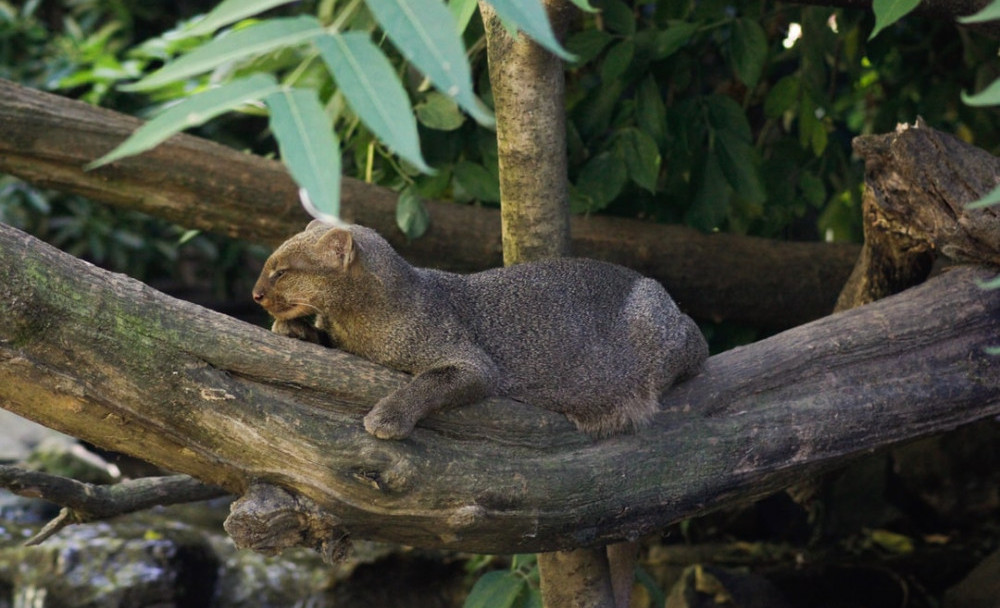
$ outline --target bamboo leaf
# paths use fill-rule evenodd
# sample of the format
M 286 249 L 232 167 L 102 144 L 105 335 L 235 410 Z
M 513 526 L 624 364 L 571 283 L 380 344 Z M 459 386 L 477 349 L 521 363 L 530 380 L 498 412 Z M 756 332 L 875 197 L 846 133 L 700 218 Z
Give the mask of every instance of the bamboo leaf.
M 257 74 L 247 78 L 233 81 L 187 98 L 168 109 L 138 129 L 121 144 L 112 151 L 86 166 L 87 170 L 93 169 L 125 157 L 137 154 L 152 148 L 171 136 L 188 128 L 199 125 L 225 112 L 229 111 L 249 102 L 260 100 L 278 90 L 279 86 L 272 76 L 264 74 Z
M 293 0 L 223 0 L 203 18 L 181 33 L 187 36 L 193 36 L 209 34 L 222 27 L 281 5 L 291 2 Z
M 340 170 L 339 145 L 331 124 L 327 118 L 315 92 L 311 90 L 285 88 L 273 93 L 265 99 L 271 114 L 270 127 L 278 143 L 282 159 L 294 179 L 308 194 L 308 199 L 320 214 L 339 218 Z
M 482 125 L 491 126 L 496 123 L 491 113 L 475 96 L 472 85 L 471 72 L 451 12 L 438 0 L 366 0 L 367 5 L 384 31 L 406 58 L 432 81 L 438 89 L 453 99 Z
M 209 42 L 133 84 L 121 87 L 123 90 L 134 91 L 148 90 L 211 70 L 227 62 L 249 58 L 284 47 L 304 42 L 323 33 L 323 29 L 317 20 L 310 16 L 267 20 L 225 35 Z
M 381 50 L 371 42 L 367 34 L 356 32 L 321 36 L 315 42 L 341 90 L 351 107 L 372 132 L 401 157 L 425 173 L 432 171 L 422 157 L 417 126 L 409 99 L 395 71 Z
M 868 40 L 873 39 L 880 31 L 896 22 L 914 9 L 919 5 L 920 0 L 873 0 L 872 7 L 875 16 L 876 24 Z
M 573 62 L 576 58 L 564 49 L 557 40 L 554 34 L 546 12 L 540 0 L 489 0 L 499 16 L 513 23 L 532 38 L 537 43 L 557 56 L 567 61 Z

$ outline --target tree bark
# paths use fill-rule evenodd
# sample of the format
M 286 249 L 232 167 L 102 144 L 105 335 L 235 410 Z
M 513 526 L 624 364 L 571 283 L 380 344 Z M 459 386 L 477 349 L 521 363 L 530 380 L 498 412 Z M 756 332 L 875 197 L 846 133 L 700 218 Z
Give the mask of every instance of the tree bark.
M 496 114 L 504 266 L 570 255 L 570 216 L 565 114 L 565 83 L 563 62 L 522 33 L 514 37 L 508 31 L 489 2 L 479 1 L 479 8 L 485 27 L 490 80 Z M 538 555 L 541 594 L 545 608 L 627 608 L 627 597 L 619 604 L 605 547 L 542 553 Z M 562 40 L 573 6 L 564 0 L 546 0 L 545 7 L 557 38 Z M 630 588 L 633 573 L 630 569 L 628 580 Z
M 570 254 L 569 199 L 565 118 L 565 89 L 563 62 L 523 34 L 512 38 L 489 2 L 479 1 L 479 8 L 485 26 L 490 79 L 496 113 L 500 184 L 502 237 L 505 265 Z M 557 38 L 561 39 L 574 6 L 564 0 L 546 0 L 545 6 Z
M 771 492 L 875 448 L 1000 414 L 1000 360 L 983 352 L 1000 336 L 1000 290 L 984 291 L 975 284 L 993 272 L 963 267 L 897 295 L 710 358 L 703 374 L 668 391 L 651 427 L 636 434 L 597 441 L 579 433 L 562 417 L 524 404 L 497 399 L 431 416 L 405 441 L 380 441 L 364 432 L 360 418 L 377 399 L 405 383 L 406 376 L 338 351 L 289 339 L 163 295 L 129 278 L 99 270 L 11 228 L 0 229 L 0 407 L 108 449 L 120 451 L 240 494 L 260 481 L 283 487 L 329 515 L 309 528 L 404 544 L 488 553 L 536 552 L 606 544 L 643 535 L 684 518 Z
M 87 173 L 81 167 L 112 149 L 142 123 L 138 119 L 0 80 L 0 170 L 43 187 L 79 194 L 117 207 L 142 211 L 188 227 L 275 245 L 302 228 L 309 219 L 298 202 L 297 189 L 281 163 L 243 153 L 188 135 L 178 135 L 152 151 Z M 790 243 L 737 235 L 703 234 L 686 227 L 653 224 L 616 218 L 582 217 L 572 219 L 572 248 L 576 255 L 612 261 L 633 268 L 662 282 L 683 307 L 698 318 L 715 321 L 728 320 L 782 330 L 829 314 L 861 248 L 852 244 Z M 389 190 L 344 177 L 341 205 L 346 218 L 376 229 L 413 263 L 464 272 L 499 266 L 503 263 L 499 212 L 494 210 L 429 201 L 432 225 L 426 236 L 409 243 L 395 225 L 396 194 Z

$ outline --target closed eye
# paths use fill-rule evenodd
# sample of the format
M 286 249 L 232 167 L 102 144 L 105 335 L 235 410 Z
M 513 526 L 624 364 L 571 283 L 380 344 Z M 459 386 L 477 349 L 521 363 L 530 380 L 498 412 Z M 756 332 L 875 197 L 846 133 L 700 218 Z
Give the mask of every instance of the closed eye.
M 273 282 L 277 281 L 280 278 L 286 273 L 286 269 L 278 269 L 271 273 L 270 279 Z

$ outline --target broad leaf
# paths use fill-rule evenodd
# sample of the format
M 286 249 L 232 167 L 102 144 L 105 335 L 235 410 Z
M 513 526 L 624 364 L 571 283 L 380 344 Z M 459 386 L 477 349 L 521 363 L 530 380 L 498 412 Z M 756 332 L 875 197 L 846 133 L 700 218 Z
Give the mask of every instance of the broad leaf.
M 869 37 L 869 40 L 873 39 L 880 31 L 896 22 L 904 16 L 913 10 L 920 4 L 920 0 L 873 0 L 872 5 L 872 9 L 875 15 L 875 26 Z
M 599 153 L 587 162 L 581 169 L 576 182 L 574 186 L 578 195 L 583 201 L 582 205 L 578 203 L 572 211 L 596 212 L 606 207 L 619 195 L 629 176 L 622 152 L 613 150 Z
M 315 18 L 308 16 L 283 18 L 264 21 L 234 32 L 230 32 L 192 51 L 137 82 L 120 88 L 131 91 L 142 91 L 152 89 L 211 70 L 228 62 L 249 58 L 287 46 L 303 42 L 322 34 L 324 30 Z
M 715 154 L 709 154 L 705 160 L 699 186 L 694 200 L 684 216 L 685 223 L 706 232 L 719 228 L 728 213 L 731 194 L 731 188 L 720 166 L 720 162 Z
M 976 13 L 968 16 L 958 18 L 959 23 L 976 23 L 996 20 L 1000 20 L 1000 0 L 995 0 L 982 9 Z
M 469 161 L 460 161 L 454 168 L 454 180 L 456 185 L 470 197 L 481 202 L 491 202 L 496 203 L 500 201 L 500 193 L 498 176 L 494 175 L 483 166 Z
M 629 66 L 635 53 L 636 45 L 632 40 L 626 39 L 617 43 L 609 49 L 601 65 L 601 77 L 603 82 L 610 82 L 619 78 Z
M 756 158 L 752 145 L 740 138 L 727 131 L 716 131 L 717 154 L 720 168 L 728 181 L 739 196 L 751 203 L 762 203 L 767 198 L 758 169 L 755 162 Z
M 471 73 L 453 17 L 447 8 L 438 0 L 366 0 L 367 5 L 384 31 L 406 58 L 430 79 L 438 89 L 453 99 L 482 125 L 491 127 L 495 122 L 494 117 L 476 97 L 473 91 Z
M 697 32 L 699 26 L 695 23 L 681 22 L 674 22 L 666 29 L 658 32 L 655 39 L 654 53 L 653 58 L 657 60 L 662 60 L 672 55 L 691 39 L 690 38 Z
M 493 571 L 485 574 L 476 582 L 465 601 L 463 608 L 512 608 L 526 584 L 523 578 L 510 571 Z
M 431 91 L 423 101 L 415 107 L 417 117 L 424 126 L 437 130 L 452 131 L 462 126 L 465 121 L 465 117 L 459 110 L 454 100 L 439 92 Z
M 489 0 L 499 16 L 503 19 L 510 21 L 527 34 L 537 43 L 562 59 L 572 62 L 576 59 L 562 47 L 555 37 L 545 10 L 540 0 Z
M 661 157 L 655 141 L 646 133 L 635 128 L 628 128 L 621 131 L 616 142 L 622 149 L 629 177 L 637 184 L 651 193 L 655 193 L 661 164 Z
M 109 153 L 86 166 L 88 170 L 107 164 L 119 159 L 146 151 L 162 142 L 171 136 L 188 128 L 199 125 L 225 112 L 229 111 L 249 102 L 260 100 L 277 91 L 280 87 L 272 76 L 264 74 L 257 74 L 247 78 L 232 81 L 220 86 L 191 96 L 172 106 L 139 128 L 121 144 Z
M 801 88 L 799 77 L 795 75 L 789 75 L 780 79 L 771 89 L 768 94 L 764 103 L 764 114 L 769 118 L 778 118 L 793 107 L 798 100 Z
M 323 59 L 330 69 L 339 88 L 354 111 L 374 134 L 401 157 L 424 172 L 431 172 L 421 154 L 416 121 L 407 95 L 395 71 L 381 50 L 371 42 L 367 34 L 355 32 L 320 36 L 315 42 Z
M 339 145 L 336 136 L 315 92 L 311 90 L 297 89 L 283 89 L 268 96 L 265 101 L 270 111 L 270 127 L 278 144 L 282 159 L 294 179 L 307 193 L 312 206 L 322 215 L 339 217 L 340 171 Z
M 416 239 L 423 235 L 429 226 L 430 218 L 421 198 L 413 187 L 408 187 L 401 192 L 396 204 L 396 222 L 401 231 L 410 239 Z
M 615 39 L 612 35 L 602 30 L 592 29 L 573 34 L 567 41 L 566 46 L 576 56 L 575 65 L 584 65 L 601 53 L 605 47 Z
M 968 95 L 963 91 L 961 96 L 964 103 L 973 106 L 979 106 L 1000 105 L 1000 79 L 996 80 L 978 94 L 972 95 Z
M 729 51 L 730 60 L 737 75 L 746 86 L 752 89 L 757 83 L 760 77 L 767 58 L 768 47 L 765 33 L 761 25 L 754 20 L 747 18 L 741 18 L 734 22 Z
M 222 27 L 281 5 L 291 2 L 291 0 L 223 0 L 203 18 L 195 23 L 181 33 L 190 36 L 209 34 Z
M 640 83 L 637 89 L 635 99 L 635 114 L 637 126 L 654 139 L 659 146 L 663 146 L 667 141 L 666 110 L 661 94 L 655 79 L 650 75 Z

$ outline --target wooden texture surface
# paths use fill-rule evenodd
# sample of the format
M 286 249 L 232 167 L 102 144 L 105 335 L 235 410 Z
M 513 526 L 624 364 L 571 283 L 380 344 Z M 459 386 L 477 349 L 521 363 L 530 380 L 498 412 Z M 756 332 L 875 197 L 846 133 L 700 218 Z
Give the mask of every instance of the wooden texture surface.
M 703 374 L 669 391 L 652 426 L 641 433 L 596 441 L 579 433 L 562 417 L 517 402 L 494 400 L 429 417 L 405 442 L 380 441 L 364 433 L 360 418 L 378 398 L 405 382 L 405 376 L 335 350 L 297 342 L 168 297 L 126 277 L 101 271 L 8 227 L 0 228 L 0 407 L 105 447 L 129 453 L 239 493 L 256 481 L 272 483 L 309 498 L 333 515 L 352 536 L 419 546 L 502 553 L 550 550 L 634 538 L 685 517 L 765 493 L 869 450 L 1000 413 L 1000 360 L 983 349 L 1000 341 L 1000 290 L 984 291 L 975 284 L 993 273 L 975 268 L 958 269 L 898 295 L 794 329 L 755 344 L 711 357 Z
M 185 226 L 275 245 L 300 229 L 309 221 L 297 200 L 297 190 L 281 163 L 246 154 L 192 136 L 178 135 L 152 151 L 88 173 L 81 168 L 122 142 L 142 121 L 124 115 L 0 80 L 0 171 L 45 187 L 81 194 L 94 200 L 151 214 Z M 829 314 L 860 250 L 858 245 L 784 242 L 729 234 L 703 234 L 687 227 L 659 225 L 616 218 L 576 217 L 571 224 L 573 255 L 609 260 L 633 268 L 662 282 L 684 309 L 701 320 L 731 320 L 780 330 Z M 379 230 L 413 264 L 459 271 L 473 271 L 502 265 L 500 213 L 494 209 L 427 201 L 433 224 L 426 236 L 409 243 L 395 225 L 396 196 L 391 190 L 344 177 L 342 195 L 345 218 Z

